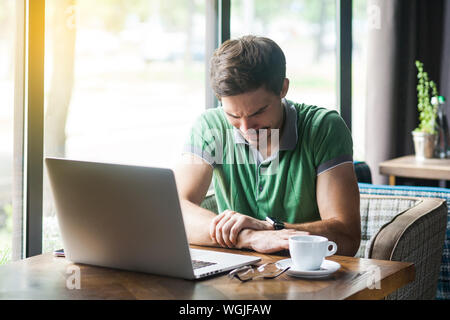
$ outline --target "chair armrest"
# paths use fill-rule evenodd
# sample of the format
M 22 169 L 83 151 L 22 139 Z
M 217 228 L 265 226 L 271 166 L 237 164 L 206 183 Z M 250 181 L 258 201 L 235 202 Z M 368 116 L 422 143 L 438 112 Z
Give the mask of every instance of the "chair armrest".
M 450 189 L 444 188 L 409 186 L 398 186 L 376 185 L 362 183 L 358 183 L 361 196 L 364 194 L 400 196 L 409 196 L 427 198 L 440 198 L 447 201 L 447 210 L 450 210 Z M 450 211 L 447 212 L 447 225 L 446 238 L 444 242 L 444 246 L 437 292 L 436 293 L 436 299 L 442 300 L 446 300 L 450 299 Z
M 389 223 L 385 225 L 378 231 L 370 245 L 369 254 L 370 258 L 376 259 L 414 262 L 416 273 L 416 280 L 412 283 L 398 290 L 387 298 L 390 299 L 433 299 L 435 298 L 441 263 L 447 220 L 447 207 L 445 199 L 429 198 L 417 198 L 421 201 L 415 206 L 398 215 Z

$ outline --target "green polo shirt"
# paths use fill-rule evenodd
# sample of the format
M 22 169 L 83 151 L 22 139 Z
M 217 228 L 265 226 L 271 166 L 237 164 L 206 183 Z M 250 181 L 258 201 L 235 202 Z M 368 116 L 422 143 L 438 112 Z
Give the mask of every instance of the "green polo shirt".
M 213 184 L 219 213 L 229 209 L 263 220 L 269 215 L 288 223 L 300 223 L 321 220 L 316 199 L 316 180 L 318 175 L 343 163 L 352 162 L 353 151 L 351 134 L 344 121 L 336 111 L 303 104 L 297 104 L 283 99 L 285 119 L 278 150 L 265 160 L 256 148 L 250 146 L 237 129 L 229 123 L 222 108 L 209 109 L 199 117 L 191 130 L 190 136 L 184 148 L 184 152 L 194 153 L 213 167 Z M 273 133 L 272 139 L 277 138 L 277 134 Z

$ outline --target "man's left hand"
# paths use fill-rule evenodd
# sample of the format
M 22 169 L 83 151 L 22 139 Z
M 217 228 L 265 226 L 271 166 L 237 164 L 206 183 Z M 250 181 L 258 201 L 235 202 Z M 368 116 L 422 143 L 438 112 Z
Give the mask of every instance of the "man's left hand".
M 226 210 L 215 217 L 210 224 L 210 237 L 221 246 L 231 248 L 235 246 L 237 242 L 238 236 L 241 230 L 245 229 L 264 230 L 273 230 L 273 226 L 269 222 L 256 219 L 246 215 L 230 210 Z

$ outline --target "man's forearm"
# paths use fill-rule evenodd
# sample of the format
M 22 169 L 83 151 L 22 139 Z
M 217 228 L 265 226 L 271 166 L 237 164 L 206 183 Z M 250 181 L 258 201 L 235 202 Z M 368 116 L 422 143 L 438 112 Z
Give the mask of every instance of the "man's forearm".
M 218 216 L 213 212 L 203 208 L 188 200 L 184 199 L 180 201 L 183 214 L 183 217 L 186 229 L 188 240 L 190 244 L 209 246 L 222 246 L 217 242 L 211 238 L 210 231 L 212 220 Z M 244 229 L 238 234 L 234 247 L 240 249 L 251 249 L 255 250 L 255 241 L 258 245 L 258 240 L 254 241 L 255 231 L 260 231 L 262 230 Z
M 327 238 L 331 241 L 338 243 L 338 248 L 337 255 L 354 256 L 359 248 L 360 242 L 360 233 L 353 230 L 347 230 L 348 228 L 345 224 L 335 219 L 327 219 L 329 220 L 324 220 L 307 223 L 297 224 L 291 224 L 285 223 L 285 227 L 289 229 L 294 229 L 300 231 L 305 231 L 313 235 L 319 235 Z
M 345 255 L 354 255 L 359 245 L 359 238 L 358 245 L 355 250 L 355 240 L 342 231 L 343 227 L 338 221 L 330 220 L 324 220 L 310 223 L 300 224 L 285 224 L 286 230 L 264 230 L 244 229 L 239 233 L 235 247 L 239 249 L 250 249 L 264 253 L 269 253 L 288 249 L 288 241 L 289 236 L 303 234 L 295 231 L 301 231 L 324 236 L 338 244 L 338 254 Z M 219 246 L 219 244 L 211 238 L 209 231 L 212 220 L 217 216 L 214 212 L 207 210 L 192 202 L 187 200 L 180 201 L 189 244 L 208 246 Z
M 254 232 L 259 232 L 251 229 L 243 229 L 239 234 L 237 239 L 236 248 L 239 249 L 253 249 L 252 244 L 252 239 L 251 237 Z
M 213 218 L 217 215 L 213 212 L 203 208 L 196 204 L 187 200 L 182 199 L 180 203 L 183 214 L 183 218 L 187 234 L 188 240 L 190 244 L 212 246 L 217 246 L 217 243 L 210 238 L 209 232 L 210 224 Z

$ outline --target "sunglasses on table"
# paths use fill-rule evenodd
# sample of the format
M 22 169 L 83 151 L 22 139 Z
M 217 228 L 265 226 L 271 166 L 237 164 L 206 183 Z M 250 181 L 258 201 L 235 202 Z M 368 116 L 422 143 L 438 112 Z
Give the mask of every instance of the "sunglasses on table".
M 287 267 L 283 269 L 278 268 L 275 262 L 267 263 L 257 267 L 249 266 L 245 266 L 232 270 L 228 275 L 229 278 L 236 278 L 242 282 L 246 282 L 250 280 L 261 278 L 266 279 L 274 279 L 276 278 L 288 270 L 291 267 Z

